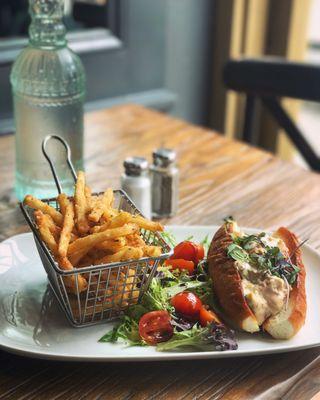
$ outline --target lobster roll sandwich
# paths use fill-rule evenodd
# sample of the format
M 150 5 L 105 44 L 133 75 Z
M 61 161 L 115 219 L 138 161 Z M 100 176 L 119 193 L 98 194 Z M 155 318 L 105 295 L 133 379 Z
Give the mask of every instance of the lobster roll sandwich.
M 246 234 L 241 231 L 235 221 L 228 219 L 220 228 L 213 237 L 208 254 L 209 272 L 213 282 L 213 288 L 222 309 L 226 316 L 237 328 L 251 333 L 263 330 L 268 332 L 274 339 L 288 339 L 295 335 L 304 324 L 306 315 L 305 270 L 302 260 L 301 250 L 297 237 L 285 227 L 279 228 L 274 234 L 270 235 L 263 232 L 259 234 Z

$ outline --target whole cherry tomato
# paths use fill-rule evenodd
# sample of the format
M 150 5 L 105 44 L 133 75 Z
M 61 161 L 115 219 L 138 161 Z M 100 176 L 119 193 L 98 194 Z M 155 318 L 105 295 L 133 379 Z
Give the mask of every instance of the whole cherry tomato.
M 192 261 L 197 265 L 204 257 L 204 249 L 202 245 L 189 241 L 185 241 L 180 243 L 174 248 L 174 253 L 171 257 L 171 259 L 182 259 L 190 261 Z
M 171 318 L 169 313 L 164 310 L 159 311 L 155 311 L 149 312 L 145 314 L 140 318 L 139 325 L 139 333 L 142 338 L 150 345 L 156 345 L 157 343 L 164 342 L 170 339 L 173 335 L 173 327 L 171 324 Z
M 194 272 L 195 266 L 193 261 L 189 261 L 184 259 L 169 259 L 165 261 L 165 265 L 170 266 L 171 266 L 172 269 L 187 270 L 189 274 L 192 274 Z
M 177 294 L 171 299 L 171 305 L 175 308 L 176 312 L 188 318 L 197 320 L 199 317 L 200 311 L 202 307 L 202 303 L 198 296 L 191 292 L 185 291 Z
M 214 322 L 218 324 L 221 324 L 221 322 L 217 315 L 211 310 L 209 310 L 204 306 L 202 306 L 200 310 L 199 317 L 200 324 L 204 327 L 208 325 L 208 323 Z

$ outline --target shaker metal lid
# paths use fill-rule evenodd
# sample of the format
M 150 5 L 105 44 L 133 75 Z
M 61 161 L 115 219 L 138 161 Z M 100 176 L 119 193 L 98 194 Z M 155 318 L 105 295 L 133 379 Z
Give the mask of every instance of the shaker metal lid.
M 123 163 L 125 170 L 128 175 L 137 175 L 137 176 L 144 172 L 148 169 L 148 162 L 145 158 L 141 157 L 127 157 L 124 161 Z
M 163 148 L 157 148 L 153 153 L 153 159 L 155 164 L 158 165 L 166 166 L 176 161 L 176 153 L 173 149 Z

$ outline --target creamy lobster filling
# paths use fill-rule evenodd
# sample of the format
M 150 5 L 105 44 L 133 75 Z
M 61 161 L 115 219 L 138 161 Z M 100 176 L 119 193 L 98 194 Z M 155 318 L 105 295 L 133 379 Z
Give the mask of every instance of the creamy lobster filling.
M 267 318 L 276 314 L 282 310 L 286 305 L 290 290 L 290 286 L 286 280 L 271 274 L 270 271 L 262 269 L 259 264 L 248 261 L 238 261 L 235 263 L 242 279 L 241 283 L 242 287 L 243 293 L 249 306 L 257 319 L 259 325 L 261 325 Z M 247 246 L 247 251 L 250 255 L 254 254 L 259 255 L 263 255 L 265 252 L 264 244 L 270 247 L 278 247 L 282 250 L 284 250 L 284 244 L 279 242 L 279 239 L 268 236 L 264 236 L 261 244 L 252 241 L 252 245 Z
M 283 279 L 273 276 L 265 276 L 260 279 L 257 278 L 253 281 L 246 278 L 246 273 L 242 274 L 242 280 L 241 282 L 243 293 L 249 306 L 257 319 L 259 326 L 269 317 L 278 313 L 285 306 L 288 295 L 289 288 Z M 244 270 L 243 265 L 238 270 Z

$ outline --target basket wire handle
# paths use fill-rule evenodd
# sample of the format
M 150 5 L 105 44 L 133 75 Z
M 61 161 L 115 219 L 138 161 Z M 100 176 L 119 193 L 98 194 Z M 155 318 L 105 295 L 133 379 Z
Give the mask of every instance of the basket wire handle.
M 74 180 L 76 183 L 77 176 L 73 165 L 71 159 L 71 150 L 67 142 L 61 137 L 57 135 L 47 135 L 42 142 L 42 151 L 49 164 L 51 171 L 57 187 L 57 189 L 60 195 L 62 193 L 62 189 L 61 184 L 57 175 L 57 172 L 55 167 L 49 155 L 48 155 L 46 147 L 48 142 L 52 139 L 54 139 L 61 142 L 63 145 L 66 151 L 67 159 L 67 163 L 68 165 Z

